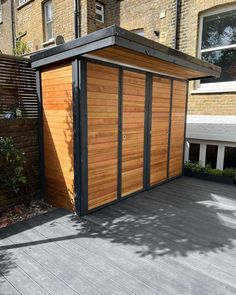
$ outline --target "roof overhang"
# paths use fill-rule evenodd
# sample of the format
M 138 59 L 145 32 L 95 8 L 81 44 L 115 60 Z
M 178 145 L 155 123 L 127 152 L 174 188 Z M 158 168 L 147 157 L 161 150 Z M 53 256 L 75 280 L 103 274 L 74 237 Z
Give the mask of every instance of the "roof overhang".
M 110 27 L 103 29 L 61 45 L 42 51 L 31 56 L 32 67 L 37 68 L 51 64 L 60 61 L 74 58 L 77 56 L 88 56 L 92 58 L 109 61 L 113 63 L 120 64 L 170 76 L 181 78 L 186 80 L 190 80 L 213 77 L 219 77 L 222 69 L 219 67 L 173 49 L 121 28 L 114 25 Z

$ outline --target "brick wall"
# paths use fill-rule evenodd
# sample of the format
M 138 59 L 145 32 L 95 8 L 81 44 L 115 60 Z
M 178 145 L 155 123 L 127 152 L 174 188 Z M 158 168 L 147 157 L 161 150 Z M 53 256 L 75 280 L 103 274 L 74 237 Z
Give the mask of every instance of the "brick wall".
M 1 1 L 2 5 L 2 16 L 3 20 L 1 24 L 0 22 L 0 51 L 3 53 L 8 54 L 12 54 L 12 33 L 11 26 L 12 28 L 11 15 L 11 0 L 4 0 L 6 1 Z
M 26 169 L 27 185 L 27 189 L 26 187 L 27 194 L 20 198 L 20 197 L 10 192 L 7 188 L 0 186 L 0 212 L 6 208 L 19 202 L 23 199 L 27 199 L 34 195 L 38 192 L 39 188 L 39 157 L 38 142 L 37 123 L 37 119 L 21 118 L 23 119 L 4 120 L 0 119 L 0 137 L 10 137 L 13 139 L 15 146 L 25 153 L 26 157 L 26 163 L 27 171 Z
M 45 1 L 39 0 L 28 1 L 28 4 L 18 7 L 16 6 L 16 35 L 26 32 L 27 34 L 21 39 L 27 43 L 30 48 L 31 52 L 47 47 L 43 45 L 44 41 L 43 15 L 43 8 L 42 3 Z M 62 35 L 66 42 L 74 38 L 74 0 L 53 0 L 53 32 L 54 38 L 59 35 Z M 55 45 L 54 43 L 49 45 Z

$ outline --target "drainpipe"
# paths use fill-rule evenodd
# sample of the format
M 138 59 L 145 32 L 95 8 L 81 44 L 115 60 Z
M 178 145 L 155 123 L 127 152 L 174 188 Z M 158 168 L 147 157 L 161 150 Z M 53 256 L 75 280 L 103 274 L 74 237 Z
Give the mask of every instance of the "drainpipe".
M 14 7 L 15 9 L 14 4 L 14 0 L 11 0 L 11 22 L 12 38 L 12 46 L 14 50 L 16 45 L 15 32 L 15 14 Z
M 176 8 L 175 23 L 175 28 L 174 43 L 174 49 L 178 50 L 178 43 L 179 27 L 179 18 L 178 20 L 179 12 L 180 0 L 176 0 Z
M 78 28 L 79 30 L 78 21 L 79 9 L 78 0 L 74 0 L 74 32 L 75 38 L 78 38 L 79 36 L 79 32 Z

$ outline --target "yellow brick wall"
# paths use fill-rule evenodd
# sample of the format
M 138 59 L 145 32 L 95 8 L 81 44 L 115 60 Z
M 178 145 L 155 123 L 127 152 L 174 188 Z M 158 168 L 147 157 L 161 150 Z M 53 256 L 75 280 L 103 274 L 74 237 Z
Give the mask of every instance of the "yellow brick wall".
M 183 0 L 182 2 L 180 18 L 180 33 L 179 50 L 196 57 L 198 56 L 198 47 L 199 25 L 199 18 L 202 13 L 219 7 L 229 6 L 233 4 L 236 8 L 236 1 L 222 0 L 193 0 L 191 1 L 187 0 Z M 210 93 L 212 94 L 189 95 L 188 114 L 195 115 L 236 115 L 236 93 L 218 93 L 220 94 Z M 190 85 L 190 91 L 197 88 L 197 82 L 193 83 L 193 81 Z
M 9 0 L 5 1 L 1 1 L 2 3 L 2 16 L 3 20 L 1 24 L 0 22 L 0 51 L 5 54 L 12 54 L 12 34 L 11 25 L 12 27 L 11 18 L 11 1 Z
M 34 0 L 21 7 L 16 8 L 16 34 L 27 32 L 26 36 L 21 39 L 27 43 L 31 50 L 31 52 L 44 48 L 43 44 L 45 40 L 44 41 L 43 24 L 43 17 L 42 0 Z M 74 38 L 74 0 L 53 0 L 53 30 L 54 38 L 59 35 L 62 35 L 66 42 Z

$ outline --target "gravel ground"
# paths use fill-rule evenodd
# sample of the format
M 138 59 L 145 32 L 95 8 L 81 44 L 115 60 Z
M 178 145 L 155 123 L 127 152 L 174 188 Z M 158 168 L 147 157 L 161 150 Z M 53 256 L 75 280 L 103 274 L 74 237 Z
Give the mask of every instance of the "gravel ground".
M 55 208 L 41 200 L 35 200 L 33 201 L 32 201 L 28 204 L 22 203 L 14 206 L 10 208 L 5 211 L 0 213 L 0 228 L 2 228 L 14 223 L 28 219 L 36 215 L 39 215 L 45 213 L 54 209 Z

